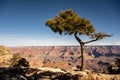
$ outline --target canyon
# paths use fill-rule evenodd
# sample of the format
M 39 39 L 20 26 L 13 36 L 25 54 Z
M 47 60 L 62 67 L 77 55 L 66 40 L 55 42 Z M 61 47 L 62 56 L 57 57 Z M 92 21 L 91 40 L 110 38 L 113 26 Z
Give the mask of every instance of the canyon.
M 9 47 L 10 50 L 12 54 L 17 54 L 17 53 L 21 55 L 21 56 L 25 58 L 29 61 L 31 69 L 32 68 L 48 67 L 57 68 L 61 68 L 59 69 L 70 71 L 75 69 L 79 69 L 81 65 L 80 66 L 81 62 L 81 58 L 80 47 L 78 46 L 19 46 L 17 47 Z M 116 58 L 120 58 L 120 46 L 85 46 L 85 51 L 86 67 L 89 70 L 98 71 L 102 71 L 106 70 L 108 65 L 115 62 Z
M 103 80 L 101 79 L 108 80 L 120 80 L 120 75 L 118 74 L 108 74 L 104 71 L 107 71 L 107 67 L 111 64 L 115 62 L 118 57 L 120 60 L 120 46 L 85 46 L 85 52 L 84 52 L 86 60 L 86 69 L 88 69 L 84 71 L 80 71 L 81 63 L 81 58 L 80 47 L 78 46 L 28 46 L 10 47 L 0 46 L 0 74 L 1 80 L 10 80 L 8 79 L 15 80 L 22 80 L 20 79 L 29 80 L 33 80 L 37 79 L 42 80 L 57 80 L 55 79 L 64 80 Z M 20 73 L 23 72 L 25 70 L 24 67 L 20 69 L 21 68 L 15 67 L 11 67 L 11 59 L 13 58 L 14 54 L 18 54 L 23 58 L 25 58 L 28 62 L 29 60 L 30 67 L 24 74 Z

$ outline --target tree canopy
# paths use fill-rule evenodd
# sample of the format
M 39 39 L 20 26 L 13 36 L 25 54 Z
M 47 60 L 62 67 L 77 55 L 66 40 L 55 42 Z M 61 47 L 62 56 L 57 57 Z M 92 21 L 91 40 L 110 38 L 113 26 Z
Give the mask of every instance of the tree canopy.
M 68 35 L 67 34 L 71 35 L 73 34 L 76 40 L 80 43 L 81 49 L 82 62 L 81 65 L 82 66 L 81 70 L 85 70 L 85 61 L 84 57 L 85 59 L 84 52 L 84 44 L 90 43 L 95 41 L 100 40 L 106 37 L 110 37 L 113 35 L 109 35 L 105 33 L 101 32 L 99 32 L 97 33 L 95 29 L 89 20 L 88 20 L 84 18 L 79 17 L 74 11 L 69 9 L 70 10 L 62 11 L 60 12 L 58 16 L 56 16 L 52 19 L 48 19 L 46 22 L 46 25 L 51 28 L 53 32 L 58 33 L 61 35 L 62 34 Z M 89 37 L 90 39 L 89 41 L 85 42 L 79 37 L 81 35 L 85 35 Z
M 84 35 L 89 36 L 89 38 L 94 39 L 95 39 L 99 40 L 104 38 L 105 37 L 109 37 L 110 35 L 105 34 L 107 33 L 101 33 L 103 32 L 96 33 L 96 31 L 94 27 L 93 26 L 90 21 L 84 18 L 79 17 L 74 11 L 69 9 L 69 10 L 64 11 L 60 11 L 59 15 L 54 17 L 53 19 L 49 19 L 46 21 L 46 25 L 50 27 L 51 28 L 53 32 L 58 33 L 61 35 L 62 34 L 66 34 L 64 35 L 68 34 L 70 35 L 75 34 Z

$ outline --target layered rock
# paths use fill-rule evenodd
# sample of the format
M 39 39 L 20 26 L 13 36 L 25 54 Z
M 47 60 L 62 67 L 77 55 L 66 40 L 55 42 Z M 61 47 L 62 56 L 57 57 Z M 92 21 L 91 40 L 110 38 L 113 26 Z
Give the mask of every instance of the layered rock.
M 19 53 L 21 56 L 26 58 L 30 63 L 32 67 L 34 67 L 38 68 L 42 66 L 49 67 L 55 67 L 67 69 L 71 67 L 80 66 L 81 61 L 81 57 L 80 48 L 79 46 L 32 46 L 30 47 L 14 47 L 10 48 L 12 53 Z M 85 50 L 86 62 L 87 66 L 86 64 L 87 69 L 94 70 L 100 70 L 98 71 L 106 69 L 106 66 L 110 63 L 115 61 L 115 58 L 119 58 L 120 56 L 120 46 L 85 46 Z

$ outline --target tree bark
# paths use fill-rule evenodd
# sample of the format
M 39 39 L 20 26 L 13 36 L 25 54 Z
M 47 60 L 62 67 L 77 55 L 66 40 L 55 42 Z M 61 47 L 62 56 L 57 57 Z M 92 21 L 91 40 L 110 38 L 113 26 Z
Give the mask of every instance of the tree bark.
M 84 44 L 80 44 L 81 48 L 81 54 L 82 58 L 81 65 L 81 71 L 84 71 L 85 69 L 85 61 L 84 48 Z
M 82 58 L 81 65 L 81 71 L 84 71 L 86 68 L 85 64 L 86 66 L 85 61 L 84 46 L 85 44 L 93 42 L 99 40 L 99 36 L 96 36 L 96 38 L 92 40 L 85 42 L 84 42 L 77 36 L 78 32 L 75 32 L 74 34 L 75 38 L 79 43 L 81 47 L 81 54 Z M 101 34 L 103 38 L 106 37 L 111 37 L 113 35 L 109 35 L 102 33 Z
M 98 37 L 95 37 L 97 38 L 86 42 L 83 43 L 85 44 L 90 43 L 98 40 Z
M 85 69 L 85 61 L 84 48 L 84 43 L 77 35 L 77 33 L 74 34 L 76 40 L 78 41 L 81 47 L 81 54 L 82 58 L 81 65 L 81 71 L 84 71 Z

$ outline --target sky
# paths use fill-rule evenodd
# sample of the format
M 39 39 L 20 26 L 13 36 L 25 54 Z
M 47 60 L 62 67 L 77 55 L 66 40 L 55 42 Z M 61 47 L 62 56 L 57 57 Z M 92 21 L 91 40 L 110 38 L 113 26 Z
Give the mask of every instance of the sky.
M 52 32 L 52 30 L 48 27 L 45 24 L 46 20 L 48 19 L 52 19 L 59 14 L 60 11 L 63 10 L 71 9 L 82 18 L 87 18 L 95 28 L 97 32 L 105 32 L 109 34 L 111 34 L 115 35 L 109 38 L 106 38 L 103 40 L 95 42 L 88 44 L 89 45 L 120 45 L 120 0 L 0 0 L 0 45 L 11 46 L 54 46 L 75 45 L 79 45 L 79 44 L 75 39 L 73 35 L 60 35 L 57 33 Z M 89 38 L 82 36 L 78 36 L 84 41 L 88 41 L 90 39 Z

